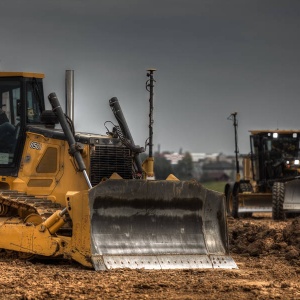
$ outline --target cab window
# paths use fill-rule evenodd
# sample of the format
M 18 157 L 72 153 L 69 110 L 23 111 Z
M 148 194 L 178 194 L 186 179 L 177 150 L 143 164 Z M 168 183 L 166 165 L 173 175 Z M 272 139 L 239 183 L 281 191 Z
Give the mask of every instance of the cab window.
M 41 102 L 43 101 L 41 97 L 43 96 L 42 89 L 41 83 L 39 83 L 35 81 L 31 82 L 28 82 L 26 86 L 27 106 L 27 123 L 29 124 L 40 123 L 41 115 L 43 109 Z
M 9 165 L 13 163 L 15 151 L 19 133 L 19 128 L 20 116 L 18 113 L 18 106 L 20 102 L 21 90 L 21 85 L 20 81 L 1 81 L 0 96 L 0 165 Z

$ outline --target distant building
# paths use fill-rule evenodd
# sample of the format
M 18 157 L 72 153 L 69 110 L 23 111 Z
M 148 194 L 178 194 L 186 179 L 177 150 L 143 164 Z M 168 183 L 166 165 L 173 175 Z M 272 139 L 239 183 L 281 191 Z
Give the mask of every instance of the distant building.
M 191 153 L 194 165 L 194 175 L 193 173 L 194 178 L 200 181 L 216 181 L 221 180 L 223 181 L 234 180 L 235 176 L 235 156 L 228 156 L 221 153 Z
M 222 153 L 190 153 L 192 157 L 192 159 L 194 163 L 199 162 L 208 161 L 215 161 L 220 159 L 220 156 L 222 156 Z
M 193 163 L 193 178 L 200 181 L 216 181 L 220 180 L 224 181 L 235 180 L 235 172 L 236 168 L 235 163 L 235 156 L 231 156 L 225 155 L 222 153 L 215 152 L 217 153 L 190 153 Z M 172 165 L 175 165 L 184 158 L 184 154 L 174 153 L 164 153 L 163 155 L 166 159 L 170 161 Z M 242 169 L 242 163 L 240 160 L 240 169 Z
M 235 165 L 236 164 L 225 161 L 217 161 L 213 162 L 209 162 L 204 164 L 202 168 L 202 172 L 203 171 L 201 176 L 200 181 L 227 181 L 233 178 L 234 175 Z
M 182 154 L 177 153 L 173 153 L 171 154 L 164 154 L 164 157 L 171 162 L 172 165 L 178 164 L 179 161 L 183 159 L 184 155 Z

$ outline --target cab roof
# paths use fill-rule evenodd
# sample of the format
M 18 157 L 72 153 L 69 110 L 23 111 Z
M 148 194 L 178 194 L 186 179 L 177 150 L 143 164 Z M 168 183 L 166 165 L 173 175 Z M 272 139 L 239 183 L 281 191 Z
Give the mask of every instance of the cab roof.
M 294 129 L 285 130 L 281 130 L 277 129 L 273 130 L 268 130 L 264 129 L 262 130 L 249 130 L 249 132 L 253 135 L 268 133 L 272 133 L 285 134 L 300 133 L 300 130 L 298 129 L 292 130 Z
M 0 72 L 0 77 L 18 77 L 35 78 L 44 78 L 45 76 L 44 74 L 40 73 L 23 72 Z

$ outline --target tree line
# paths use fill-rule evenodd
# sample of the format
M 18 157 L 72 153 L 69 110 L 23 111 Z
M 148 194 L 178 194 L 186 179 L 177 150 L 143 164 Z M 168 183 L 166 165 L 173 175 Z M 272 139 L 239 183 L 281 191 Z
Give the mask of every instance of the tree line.
M 166 159 L 164 155 L 168 153 L 160 153 L 156 152 L 154 155 L 154 170 L 155 178 L 159 180 L 163 180 L 165 179 L 171 174 L 175 175 L 178 179 L 183 180 L 187 180 L 192 179 L 193 175 L 193 163 L 191 154 L 188 152 L 185 153 L 182 159 L 176 164 L 171 164 L 171 161 Z M 143 153 L 143 154 L 140 155 L 143 162 L 145 158 L 146 160 L 147 155 Z

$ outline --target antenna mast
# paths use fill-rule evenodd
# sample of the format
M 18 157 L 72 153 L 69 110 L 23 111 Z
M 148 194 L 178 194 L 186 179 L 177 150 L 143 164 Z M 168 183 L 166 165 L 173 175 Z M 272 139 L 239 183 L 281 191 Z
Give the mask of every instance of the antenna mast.
M 153 99 L 154 91 L 153 93 L 154 83 L 155 81 L 153 77 L 153 73 L 157 70 L 155 69 L 148 69 L 147 72 L 147 77 L 150 77 L 149 78 L 146 82 L 146 90 L 149 91 L 150 96 L 149 99 L 149 104 L 150 108 L 149 113 L 149 136 L 148 141 L 149 151 L 149 155 L 143 165 L 145 167 L 148 179 L 154 179 L 154 168 L 153 147 L 153 126 L 154 122 L 153 117 Z

